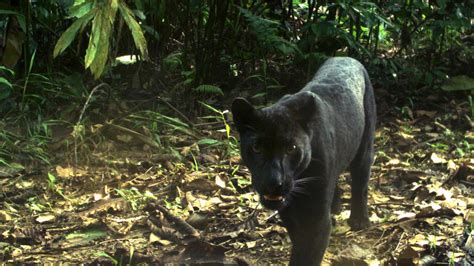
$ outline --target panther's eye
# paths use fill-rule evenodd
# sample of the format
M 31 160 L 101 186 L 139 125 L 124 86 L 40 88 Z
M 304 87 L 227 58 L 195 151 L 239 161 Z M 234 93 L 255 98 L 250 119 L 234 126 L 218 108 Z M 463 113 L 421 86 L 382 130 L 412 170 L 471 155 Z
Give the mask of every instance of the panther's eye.
M 259 154 L 257 153 L 261 153 L 261 149 L 259 145 L 255 143 L 251 145 L 251 149 L 253 152 Z
M 294 152 L 295 150 L 296 152 L 296 145 L 292 144 L 293 145 L 290 145 L 287 147 L 287 151 L 285 151 L 289 154 Z

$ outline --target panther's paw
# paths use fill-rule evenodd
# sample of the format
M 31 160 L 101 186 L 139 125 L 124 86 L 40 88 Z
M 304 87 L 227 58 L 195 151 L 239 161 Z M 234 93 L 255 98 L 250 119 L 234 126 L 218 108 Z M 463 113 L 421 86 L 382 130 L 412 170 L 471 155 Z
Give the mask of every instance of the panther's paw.
M 368 217 L 350 217 L 348 221 L 348 223 L 350 226 L 352 231 L 356 231 L 364 229 L 369 227 L 370 226 L 370 222 Z

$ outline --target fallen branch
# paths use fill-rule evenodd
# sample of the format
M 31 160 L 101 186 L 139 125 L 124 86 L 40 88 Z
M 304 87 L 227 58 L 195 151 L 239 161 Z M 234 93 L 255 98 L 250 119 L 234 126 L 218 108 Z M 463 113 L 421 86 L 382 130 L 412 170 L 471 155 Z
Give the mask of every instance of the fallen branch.
M 188 237 L 199 239 L 201 237 L 199 232 L 195 228 L 185 221 L 179 217 L 172 214 L 165 208 L 155 202 L 149 202 L 145 209 L 146 210 L 157 215 L 157 211 L 161 213 L 165 219 L 178 233 L 182 234 L 185 238 Z M 154 217 L 149 217 L 149 220 L 157 227 L 162 227 L 158 231 L 157 228 L 151 230 L 167 235 L 171 232 L 168 231 L 160 220 Z

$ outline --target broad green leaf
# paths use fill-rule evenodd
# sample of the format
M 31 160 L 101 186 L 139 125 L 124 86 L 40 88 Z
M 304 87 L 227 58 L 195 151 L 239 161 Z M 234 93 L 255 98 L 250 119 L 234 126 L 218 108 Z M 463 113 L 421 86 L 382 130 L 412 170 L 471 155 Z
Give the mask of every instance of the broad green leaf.
M 188 128 L 189 126 L 188 124 L 184 123 L 177 118 L 175 118 L 163 115 L 160 115 L 161 121 L 165 120 L 168 121 L 172 122 L 175 126 Z
M 265 92 L 260 92 L 262 93 L 258 93 L 252 96 L 251 98 L 253 99 L 262 97 L 266 96 L 267 93 Z
M 100 32 L 93 32 L 94 34 L 98 34 L 99 38 L 95 48 L 95 55 L 92 59 L 91 66 L 90 64 L 91 71 L 96 79 L 100 77 L 106 65 L 108 57 L 110 40 L 112 33 L 112 28 L 117 10 L 117 0 L 113 0 L 111 5 L 107 6 L 107 5 L 101 6 L 98 17 L 101 20 L 97 23 L 101 25 Z M 93 27 L 94 30 L 94 24 Z
M 51 184 L 55 184 L 56 182 L 56 177 L 52 174 L 48 172 L 48 179 L 50 183 L 51 181 Z
M 12 86 L 10 82 L 6 79 L 2 77 L 0 77 L 0 85 L 4 85 L 10 88 L 12 88 Z
M 202 139 L 197 142 L 198 145 L 207 145 L 209 146 L 219 144 L 220 142 L 219 140 L 204 138 L 206 139 Z
M 202 93 L 216 94 L 223 95 L 224 95 L 222 89 L 216 86 L 212 85 L 202 84 L 204 85 L 200 85 L 196 88 L 193 90 Z
M 11 93 L 12 89 L 12 86 L 10 82 L 4 78 L 2 77 L 0 77 L 0 100 L 3 100 L 9 97 Z M 1 85 L 5 85 L 6 86 L 1 86 Z
M 94 1 L 90 0 L 86 0 L 88 1 L 76 1 L 73 6 L 69 8 L 69 17 L 74 17 L 78 18 L 82 17 L 89 12 L 93 7 Z
M 4 66 L 1 66 L 0 64 L 0 71 L 2 71 L 10 73 L 11 75 L 15 75 L 15 72 L 12 70 Z
M 112 20 L 112 23 L 115 18 L 115 15 L 117 11 L 119 5 L 119 1 L 122 1 L 120 0 L 111 0 L 111 1 L 110 7 L 111 5 L 110 13 L 111 11 L 110 15 L 112 16 L 113 19 Z
M 89 13 L 78 19 L 63 33 L 56 44 L 55 48 L 54 49 L 53 56 L 56 57 L 64 51 L 72 42 L 76 36 L 78 31 L 84 27 L 94 16 L 97 10 L 96 9 L 92 9 Z
M 18 163 L 11 163 L 9 166 L 12 168 L 16 170 L 24 170 L 25 168 L 24 166 Z
M 215 108 L 201 101 L 198 102 L 203 105 L 205 107 L 213 112 L 220 114 L 222 114 L 222 112 Z
M 135 44 L 140 51 L 141 54 L 144 59 L 148 59 L 147 45 L 146 40 L 140 27 L 140 26 L 136 20 L 134 19 L 132 11 L 127 7 L 125 3 L 121 2 L 119 4 L 119 9 L 122 16 L 127 25 L 132 33 L 132 35 Z
M 71 233 L 65 236 L 65 237 L 67 240 L 74 239 L 82 239 L 86 242 L 92 241 L 98 238 L 99 238 L 103 237 L 107 235 L 107 232 L 101 230 L 95 229 L 91 229 L 81 232 L 77 232 Z
M 231 129 L 229 125 L 230 124 L 225 123 L 226 137 L 229 138 L 230 138 L 230 133 Z
M 114 258 L 105 252 L 103 251 L 99 251 L 93 255 L 95 255 L 95 256 L 99 257 L 103 257 L 109 259 L 112 263 L 114 265 L 119 265 L 119 261 Z
M 37 52 L 36 48 L 31 56 L 30 61 L 30 62 L 28 70 L 28 76 L 31 72 L 32 68 L 34 64 L 34 62 L 36 55 L 36 50 Z
M 103 14 L 102 9 L 97 9 L 97 11 L 92 22 L 92 26 L 90 35 L 89 40 L 88 49 L 87 47 L 85 58 L 85 69 L 89 68 L 91 64 L 94 60 L 96 55 L 99 44 L 102 28 L 102 24 L 103 20 L 102 18 Z
M 455 76 L 445 82 L 441 87 L 443 90 L 448 91 L 457 91 L 470 90 L 474 90 L 474 79 L 465 75 L 458 75 L 460 76 Z

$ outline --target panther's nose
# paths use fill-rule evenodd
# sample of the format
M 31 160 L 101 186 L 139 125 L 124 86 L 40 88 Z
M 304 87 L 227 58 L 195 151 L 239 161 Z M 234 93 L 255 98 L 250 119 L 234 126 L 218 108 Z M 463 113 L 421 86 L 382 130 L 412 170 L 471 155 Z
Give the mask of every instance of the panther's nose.
M 276 184 L 275 189 L 275 191 L 279 193 L 276 194 L 282 194 L 283 192 L 283 183 L 284 182 L 280 181 Z
M 278 180 L 278 181 L 272 183 L 267 186 L 267 190 L 268 194 L 273 195 L 282 195 L 284 191 L 284 186 L 282 181 Z

